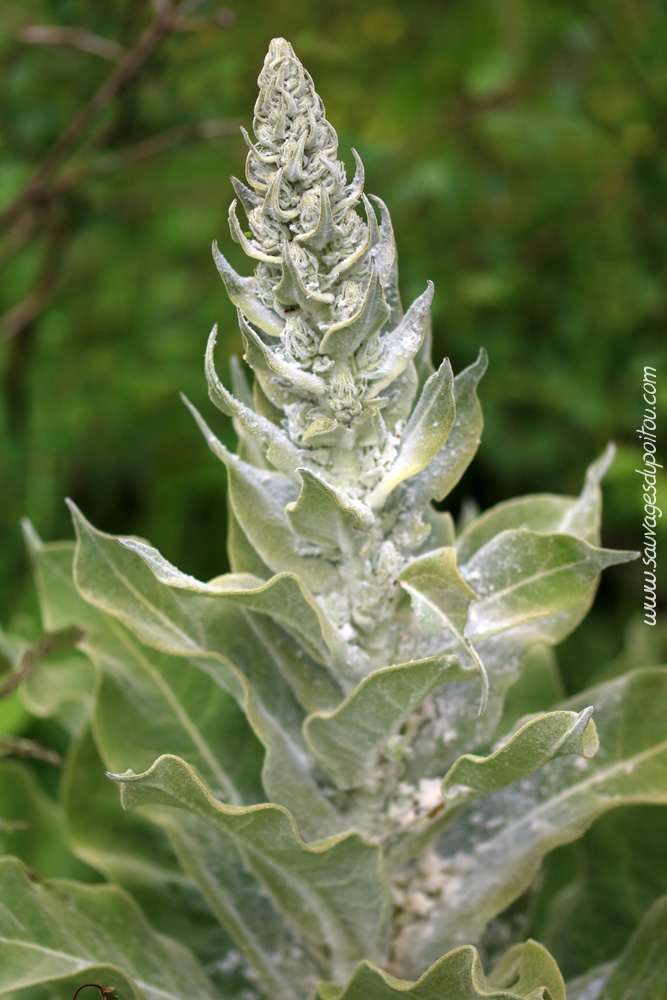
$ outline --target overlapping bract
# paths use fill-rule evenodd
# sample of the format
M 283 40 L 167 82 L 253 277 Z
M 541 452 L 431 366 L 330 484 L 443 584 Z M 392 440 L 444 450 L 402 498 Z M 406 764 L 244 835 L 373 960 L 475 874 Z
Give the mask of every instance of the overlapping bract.
M 665 727 L 653 713 L 642 746 L 613 744 L 614 726 L 653 705 L 666 682 L 663 671 L 643 672 L 592 693 L 590 699 L 521 721 L 508 733 L 499 728 L 505 695 L 529 655 L 564 638 L 589 609 L 600 570 L 633 555 L 599 548 L 600 483 L 612 452 L 590 467 L 580 497 L 531 496 L 497 506 L 456 534 L 451 516 L 433 508 L 455 486 L 475 453 L 483 423 L 476 389 L 486 367 L 485 354 L 455 378 L 446 360 L 436 372 L 430 362 L 430 285 L 403 315 L 397 290 L 396 254 L 388 211 L 378 199 L 380 219 L 364 193 L 360 159 L 351 182 L 337 158 L 337 139 L 310 79 L 285 40 L 272 41 L 262 73 L 245 183 L 233 182 L 250 230 L 230 211 L 231 234 L 257 264 L 253 277 L 239 277 L 214 246 L 216 264 L 239 316 L 253 388 L 236 364 L 231 394 L 215 372 L 213 332 L 205 359 L 211 399 L 234 422 L 241 444 L 233 455 L 193 409 L 207 442 L 228 469 L 231 572 L 204 584 L 179 571 L 146 542 L 101 534 L 73 507 L 78 546 L 46 546 L 29 534 L 47 629 L 79 624 L 99 681 L 90 719 L 70 757 L 65 804 L 74 850 L 141 900 L 163 931 L 177 932 L 164 916 L 167 895 L 206 933 L 186 940 L 211 965 L 211 949 L 221 948 L 219 974 L 238 967 L 244 975 L 223 990 L 230 997 L 254 982 L 262 995 L 289 1000 L 413 996 L 562 1000 L 564 986 L 552 959 L 534 942 L 511 949 L 487 981 L 473 946 L 488 923 L 523 891 L 547 851 L 578 836 L 601 812 L 629 801 L 665 801 Z M 93 788 L 92 761 L 112 773 L 135 825 L 125 825 L 110 786 L 94 801 L 111 836 L 80 821 L 81 797 Z M 610 747 L 592 763 L 598 744 L 592 708 Z M 73 673 L 71 698 L 90 698 Z M 124 973 L 139 994 L 133 964 Z

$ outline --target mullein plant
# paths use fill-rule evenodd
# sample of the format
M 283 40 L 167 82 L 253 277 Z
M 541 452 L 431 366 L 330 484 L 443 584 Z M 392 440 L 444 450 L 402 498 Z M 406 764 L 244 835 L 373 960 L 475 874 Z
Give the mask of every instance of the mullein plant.
M 72 852 L 111 884 L 41 881 L 14 858 L 1 861 L 0 992 L 60 981 L 62 992 L 93 978 L 126 998 L 318 1000 L 469 1000 L 486 997 L 565 1000 L 558 964 L 537 941 L 517 942 L 501 914 L 531 886 L 546 853 L 577 838 L 605 811 L 625 804 L 667 801 L 667 671 L 637 670 L 550 710 L 518 719 L 504 708 L 508 688 L 552 669 L 550 648 L 576 628 L 590 606 L 601 570 L 634 555 L 600 548 L 600 480 L 611 461 L 611 449 L 589 468 L 580 497 L 533 495 L 502 503 L 457 528 L 440 506 L 474 457 L 483 425 L 476 389 L 486 367 L 485 353 L 454 378 L 448 359 L 435 370 L 430 359 L 431 283 L 404 313 L 399 296 L 394 238 L 387 206 L 366 194 L 360 157 L 350 180 L 314 85 L 287 41 L 275 39 L 262 68 L 244 184 L 235 179 L 230 232 L 256 267 L 251 277 L 238 276 L 214 244 L 214 260 L 238 315 L 248 368 L 232 363 L 232 393 L 215 373 L 215 329 L 205 355 L 211 401 L 233 421 L 240 447 L 232 454 L 186 400 L 211 449 L 228 471 L 230 572 L 205 584 L 181 572 L 144 541 L 100 533 L 72 506 L 78 543 L 43 544 L 27 525 L 46 631 L 81 630 L 75 658 L 42 666 L 24 687 L 24 699 L 36 714 L 64 716 L 74 735 L 61 788 L 64 832 Z M 568 986 L 569 1000 L 664 995 L 646 958 L 667 913 L 659 901 L 619 958 Z

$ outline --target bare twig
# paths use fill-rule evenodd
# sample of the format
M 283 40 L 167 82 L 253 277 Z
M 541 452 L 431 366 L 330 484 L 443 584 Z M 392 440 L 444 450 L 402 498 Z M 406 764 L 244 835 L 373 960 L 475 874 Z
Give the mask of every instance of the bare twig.
M 159 9 L 151 24 L 135 48 L 128 53 L 101 86 L 89 102 L 74 118 L 60 136 L 29 181 L 0 215 L 0 229 L 6 228 L 13 223 L 27 205 L 43 198 L 46 183 L 55 171 L 70 154 L 89 127 L 120 91 L 141 68 L 163 37 L 172 30 L 180 17 L 191 9 L 193 4 L 187 1 L 175 6 L 168 0 Z
M 90 987 L 95 988 L 99 991 L 101 1000 L 117 1000 L 115 993 L 115 987 L 101 985 L 93 983 L 86 983 L 79 987 L 74 994 L 72 1000 L 76 1000 L 81 990 Z
M 19 40 L 27 44 L 74 46 L 86 52 L 114 62 L 119 62 L 126 53 L 125 49 L 117 43 L 109 39 L 93 34 L 82 29 L 53 25 L 31 25 L 20 30 L 18 36 Z
M 81 629 L 74 627 L 55 633 L 47 633 L 40 637 L 34 644 L 24 651 L 17 668 L 8 676 L 0 687 L 0 700 L 6 698 L 14 692 L 19 685 L 32 677 L 38 664 L 52 653 L 62 651 L 74 647 L 84 634 Z
M 241 124 L 240 120 L 228 119 L 215 119 L 207 121 L 178 126 L 150 137 L 125 149 L 102 156 L 90 166 L 90 173 L 98 175 L 117 169 L 133 165 L 185 142 L 198 139 L 210 139 L 224 135 L 235 134 Z
M 0 736 L 0 757 L 13 756 L 42 761 L 61 768 L 64 762 L 60 754 L 56 751 L 33 740 L 11 736 Z
M 63 235 L 62 225 L 56 220 L 51 230 L 43 255 L 42 264 L 33 286 L 26 296 L 0 318 L 0 343 L 14 338 L 35 321 L 50 301 L 57 290 L 61 264 Z

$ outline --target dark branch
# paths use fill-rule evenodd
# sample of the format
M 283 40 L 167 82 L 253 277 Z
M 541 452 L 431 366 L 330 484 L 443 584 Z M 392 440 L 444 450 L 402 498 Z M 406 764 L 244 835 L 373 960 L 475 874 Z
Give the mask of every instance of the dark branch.
M 135 48 L 128 53 L 101 86 L 89 102 L 74 118 L 58 139 L 35 172 L 30 180 L 0 215 L 0 229 L 6 228 L 13 223 L 27 205 L 40 199 L 51 176 L 69 155 L 94 121 L 141 68 L 163 37 L 173 29 L 181 15 L 189 10 L 193 4 L 183 3 L 175 6 L 169 1 L 159 7 L 153 21 Z

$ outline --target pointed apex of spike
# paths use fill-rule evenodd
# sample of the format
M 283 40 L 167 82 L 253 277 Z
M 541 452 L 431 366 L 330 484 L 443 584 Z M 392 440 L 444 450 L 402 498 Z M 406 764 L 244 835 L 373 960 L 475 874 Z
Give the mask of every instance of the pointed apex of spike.
M 285 39 L 280 36 L 271 40 L 265 62 L 272 62 L 279 59 L 290 58 L 296 58 L 292 45 Z

